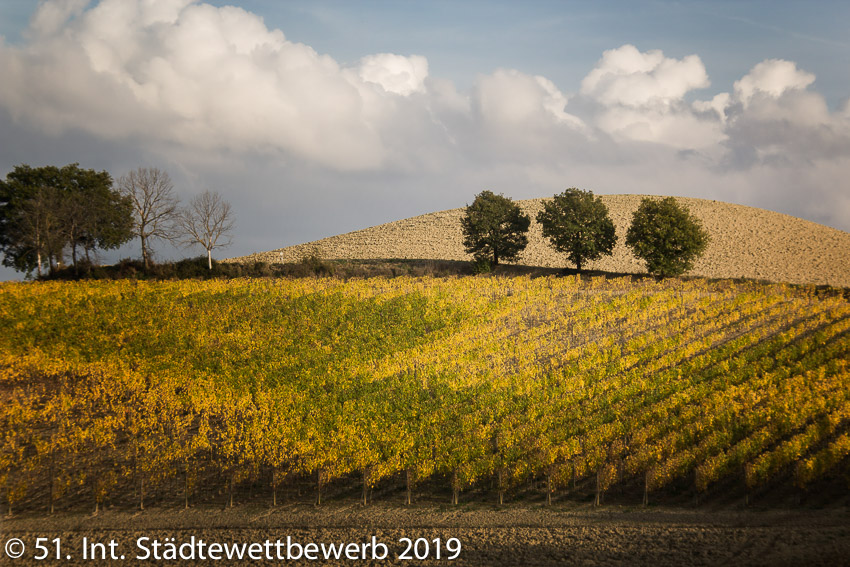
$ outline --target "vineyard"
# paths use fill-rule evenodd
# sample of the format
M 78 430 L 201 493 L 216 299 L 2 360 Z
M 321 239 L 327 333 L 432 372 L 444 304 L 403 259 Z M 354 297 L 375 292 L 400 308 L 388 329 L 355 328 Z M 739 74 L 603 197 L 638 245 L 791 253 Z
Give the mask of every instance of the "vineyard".
M 0 284 L 0 484 L 7 513 L 26 503 L 49 512 L 67 505 L 71 494 L 85 494 L 96 507 L 120 493 L 139 508 L 164 491 L 187 507 L 205 479 L 224 478 L 230 494 L 244 482 L 265 485 L 270 503 L 278 501 L 278 488 L 295 478 L 312 479 L 318 504 L 325 486 L 341 478 L 358 478 L 365 504 L 371 488 L 390 479 L 401 479 L 400 501 L 409 501 L 418 483 L 444 481 L 455 504 L 468 487 L 489 485 L 500 501 L 516 487 L 534 478 L 544 488 L 547 502 L 581 483 L 593 487 L 597 503 L 613 486 L 641 485 L 645 504 L 670 485 L 687 485 L 697 496 L 730 479 L 752 488 L 781 483 L 802 489 L 824 478 L 847 474 L 850 443 L 850 303 L 842 294 L 774 284 L 593 277 L 583 280 L 577 277 L 304 279 Z

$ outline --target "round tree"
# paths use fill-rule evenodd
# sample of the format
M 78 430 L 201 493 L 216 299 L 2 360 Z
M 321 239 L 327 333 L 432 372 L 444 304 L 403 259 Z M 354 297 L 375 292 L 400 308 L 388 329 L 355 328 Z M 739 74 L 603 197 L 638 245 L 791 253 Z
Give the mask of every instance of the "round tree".
M 687 207 L 678 203 L 674 198 L 669 197 L 659 200 L 644 197 L 633 215 L 632 222 L 627 232 L 626 243 L 637 257 L 645 261 L 649 273 L 665 277 L 683 274 L 691 269 L 695 260 L 704 252 L 709 241 L 709 236 L 699 220 L 691 214 Z
M 550 201 L 544 201 L 544 209 L 537 215 L 537 220 L 542 226 L 543 236 L 549 238 L 551 245 L 560 252 L 567 254 L 568 259 L 576 265 L 580 271 L 585 262 L 599 259 L 603 255 L 611 255 L 616 242 L 615 226 L 609 216 L 608 209 L 599 197 L 595 197 L 592 192 L 570 187 Z
M 497 266 L 502 261 L 514 261 L 528 243 L 527 234 L 530 224 L 530 219 L 512 200 L 501 195 L 496 195 L 490 191 L 484 191 L 477 196 L 472 204 L 466 207 L 465 214 L 461 221 L 464 238 L 463 243 L 467 252 L 472 254 L 477 262 L 487 261 Z

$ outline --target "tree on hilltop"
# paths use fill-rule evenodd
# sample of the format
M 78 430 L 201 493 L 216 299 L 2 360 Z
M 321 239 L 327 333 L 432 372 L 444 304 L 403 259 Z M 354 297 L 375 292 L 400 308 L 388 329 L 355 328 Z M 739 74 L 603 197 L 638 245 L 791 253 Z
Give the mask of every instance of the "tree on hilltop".
M 575 264 L 579 272 L 585 262 L 599 259 L 603 255 L 611 255 L 617 239 L 614 225 L 609 216 L 608 209 L 599 197 L 595 197 L 592 192 L 569 188 L 549 201 L 545 201 L 543 205 L 544 209 L 537 215 L 537 220 L 542 226 L 543 236 L 549 238 L 551 244 L 557 251 L 567 254 L 568 259 Z
M 686 206 L 678 203 L 672 196 L 662 199 L 643 198 L 638 208 L 633 215 L 632 222 L 627 232 L 626 243 L 637 257 L 645 261 L 648 272 L 663 277 L 680 275 L 692 269 L 694 261 L 702 255 L 706 248 L 710 238 L 698 218 L 692 215 Z
M 484 191 L 475 197 L 472 204 L 466 207 L 464 216 L 461 221 L 464 238 L 463 243 L 466 251 L 472 255 L 477 262 L 486 261 L 496 265 L 503 261 L 514 261 L 528 243 L 527 233 L 530 225 L 530 219 L 512 200 L 501 195 L 496 195 L 490 191 Z

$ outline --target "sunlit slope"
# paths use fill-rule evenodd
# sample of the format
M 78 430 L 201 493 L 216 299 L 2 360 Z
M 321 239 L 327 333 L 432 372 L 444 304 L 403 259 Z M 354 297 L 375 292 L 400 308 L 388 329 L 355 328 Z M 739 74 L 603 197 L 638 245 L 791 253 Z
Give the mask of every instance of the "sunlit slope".
M 808 283 L 850 287 L 850 233 L 786 215 L 761 209 L 702 199 L 678 198 L 700 219 L 711 234 L 712 240 L 704 257 L 698 261 L 691 274 L 719 278 L 749 278 L 794 283 Z M 460 223 L 462 208 L 426 214 L 308 243 L 234 259 L 240 261 L 294 262 L 316 250 L 326 259 L 420 259 L 465 260 L 469 258 L 463 249 Z M 641 262 L 634 258 L 623 243 L 631 217 L 642 197 L 638 195 L 602 195 L 617 228 L 618 243 L 613 256 L 589 264 L 588 269 L 627 273 L 639 273 L 645 271 Z M 567 267 L 565 256 L 557 254 L 542 237 L 540 227 L 535 221 L 532 225 L 529 245 L 520 260 L 522 264 L 551 267 Z M 542 207 L 542 199 L 518 201 L 533 219 Z

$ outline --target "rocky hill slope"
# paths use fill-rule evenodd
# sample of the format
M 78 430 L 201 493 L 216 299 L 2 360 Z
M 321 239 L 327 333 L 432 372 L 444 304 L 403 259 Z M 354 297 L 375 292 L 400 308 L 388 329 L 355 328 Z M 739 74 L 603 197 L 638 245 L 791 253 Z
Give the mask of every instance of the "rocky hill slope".
M 713 239 L 704 255 L 690 274 L 718 278 L 747 278 L 805 284 L 824 284 L 850 288 L 850 233 L 786 215 L 761 209 L 715 201 L 691 198 L 676 198 L 701 220 Z M 418 216 L 294 246 L 227 260 L 239 262 L 296 262 L 315 252 L 324 259 L 411 259 L 466 260 L 471 258 L 463 249 L 460 222 L 464 210 L 459 208 Z M 618 242 L 613 255 L 589 264 L 586 268 L 611 272 L 644 273 L 643 263 L 633 256 L 624 244 L 626 230 L 642 196 L 638 195 L 601 195 L 616 226 Z M 564 256 L 553 250 L 542 236 L 539 224 L 533 221 L 529 237 L 529 245 L 520 258 L 519 264 L 550 267 L 572 267 Z M 534 219 L 542 207 L 542 199 L 516 201 Z

